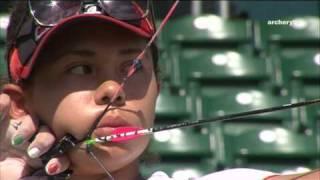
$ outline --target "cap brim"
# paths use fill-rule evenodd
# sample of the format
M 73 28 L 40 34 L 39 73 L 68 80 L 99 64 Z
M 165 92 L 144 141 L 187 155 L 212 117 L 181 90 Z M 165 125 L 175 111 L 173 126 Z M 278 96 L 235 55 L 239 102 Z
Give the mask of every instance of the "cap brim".
M 54 34 L 64 27 L 71 25 L 73 25 L 80 22 L 87 21 L 95 21 L 93 20 L 103 21 L 114 24 L 129 30 L 144 38 L 149 39 L 151 38 L 152 34 L 149 33 L 140 28 L 135 26 L 116 19 L 112 17 L 98 14 L 80 14 L 82 15 L 78 15 L 71 17 L 67 18 L 62 21 L 57 25 L 52 28 L 47 32 L 45 34 L 41 39 L 34 52 L 30 59 L 30 66 L 28 67 L 32 67 L 34 64 L 36 59 L 39 55 L 42 49 L 48 41 L 52 36 Z M 28 69 L 27 72 L 22 73 L 22 76 L 27 77 L 29 76 L 30 72 Z

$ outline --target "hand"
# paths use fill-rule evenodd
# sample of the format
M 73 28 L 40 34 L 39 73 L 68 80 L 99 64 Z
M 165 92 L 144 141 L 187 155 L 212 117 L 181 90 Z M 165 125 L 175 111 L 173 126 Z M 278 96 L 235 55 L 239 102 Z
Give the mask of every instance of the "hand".
M 39 157 L 47 151 L 48 151 L 55 141 L 55 137 L 45 125 L 38 128 L 38 121 L 34 118 L 28 115 L 22 117 L 18 119 L 9 119 L 10 105 L 10 98 L 5 94 L 0 94 L 0 179 L 20 179 L 24 177 L 29 176 L 37 169 L 43 167 Z M 54 158 L 49 161 L 45 167 L 47 173 L 51 175 L 58 174 L 66 170 L 69 166 L 69 161 L 65 156 Z M 30 144 L 29 140 L 34 136 L 35 138 Z M 33 135 L 37 132 L 37 135 Z

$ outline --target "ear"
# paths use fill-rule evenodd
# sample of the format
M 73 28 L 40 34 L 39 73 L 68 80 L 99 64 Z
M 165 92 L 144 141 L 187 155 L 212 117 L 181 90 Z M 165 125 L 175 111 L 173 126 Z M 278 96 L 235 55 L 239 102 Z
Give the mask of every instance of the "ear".
M 2 91 L 9 96 L 11 100 L 9 114 L 11 117 L 15 119 L 23 116 L 27 114 L 27 112 L 25 100 L 25 96 L 24 92 L 21 87 L 15 84 L 6 84 L 3 88 L 3 90 Z

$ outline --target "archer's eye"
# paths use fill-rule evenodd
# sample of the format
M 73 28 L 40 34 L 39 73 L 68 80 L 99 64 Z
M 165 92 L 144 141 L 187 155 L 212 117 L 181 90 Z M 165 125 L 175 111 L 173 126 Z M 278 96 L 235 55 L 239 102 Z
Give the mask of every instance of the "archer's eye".
M 68 71 L 73 74 L 78 75 L 84 75 L 93 73 L 93 68 L 91 66 L 87 65 L 78 65 L 76 66 L 75 66 L 69 69 Z

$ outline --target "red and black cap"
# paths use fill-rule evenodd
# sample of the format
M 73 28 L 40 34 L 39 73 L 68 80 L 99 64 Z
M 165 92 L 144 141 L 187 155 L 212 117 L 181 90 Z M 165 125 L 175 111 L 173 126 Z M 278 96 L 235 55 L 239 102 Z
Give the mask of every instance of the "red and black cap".
M 48 27 L 42 26 L 37 24 L 32 16 L 31 16 L 24 21 L 16 38 L 15 46 L 14 46 L 9 50 L 8 59 L 9 76 L 13 82 L 18 82 L 23 79 L 27 79 L 29 76 L 35 63 L 37 60 L 40 53 L 45 45 L 51 37 L 62 29 L 67 26 L 74 25 L 78 23 L 90 21 L 104 21 L 108 23 L 111 23 L 129 30 L 144 38 L 149 39 L 152 37 L 155 32 L 154 23 L 148 18 L 142 18 L 138 20 L 134 21 L 126 21 L 120 20 L 114 17 L 103 14 L 93 14 L 90 13 L 86 14 L 80 14 L 74 15 L 70 17 L 65 18 L 58 23 L 52 27 Z

